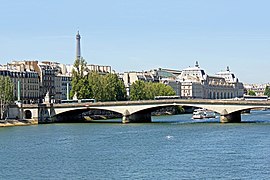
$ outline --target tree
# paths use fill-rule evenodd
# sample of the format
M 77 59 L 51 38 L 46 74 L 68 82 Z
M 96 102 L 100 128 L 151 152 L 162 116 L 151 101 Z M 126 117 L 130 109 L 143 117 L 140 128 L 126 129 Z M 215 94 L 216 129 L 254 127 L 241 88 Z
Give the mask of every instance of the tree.
M 83 78 L 79 80 L 77 87 L 79 87 L 81 88 L 76 91 L 77 93 L 77 98 L 80 99 L 87 99 L 92 98 L 92 90 L 87 78 L 88 77 L 83 77 Z
M 270 97 L 270 87 L 268 86 L 266 86 L 264 94 L 265 95 L 269 97 Z
M 116 95 L 116 86 L 118 78 L 116 77 L 112 74 L 108 74 L 104 77 L 103 81 L 104 95 L 104 99 L 102 100 L 111 101 L 115 101 L 117 100 Z
M 88 75 L 88 82 L 91 89 L 92 94 L 92 98 L 97 99 L 95 100 L 100 101 L 104 100 L 104 95 L 105 97 L 104 93 L 103 82 L 103 77 L 101 77 L 101 75 L 96 72 L 90 72 Z
M 156 83 L 139 81 L 135 81 L 131 86 L 130 89 L 130 100 L 147 100 L 154 99 L 156 95 L 157 96 L 171 96 L 175 95 L 175 92 L 172 87 L 169 86 L 162 83 Z
M 175 94 L 175 92 L 172 87 L 162 83 L 153 83 L 155 93 L 154 96 L 174 96 Z
M 147 100 L 154 99 L 156 92 L 155 85 L 151 82 L 146 82 L 145 85 L 144 89 L 145 95 L 145 100 Z
M 255 91 L 251 90 L 249 90 L 248 93 L 248 95 L 255 96 L 256 96 L 256 95 Z
M 104 92 L 104 100 L 107 101 L 125 100 L 126 98 L 126 92 L 125 87 L 123 81 L 120 80 L 116 74 L 107 74 L 104 78 L 103 82 Z
M 8 105 L 10 105 L 13 101 L 14 100 L 13 93 L 13 83 L 11 81 L 10 77 L 8 77 L 0 76 L 0 113 L 1 119 L 3 119 L 5 114 L 6 114 L 8 109 Z
M 123 81 L 119 80 L 118 76 L 115 74 L 110 74 L 102 75 L 98 73 L 93 71 L 89 72 L 86 62 L 83 58 L 77 58 L 74 63 L 74 68 L 72 71 L 72 80 L 71 84 L 72 84 L 71 96 L 72 98 L 76 92 L 78 98 L 81 99 L 93 98 L 97 100 L 98 101 L 108 101 L 125 100 L 126 98 L 126 92 L 125 87 Z
M 118 81 L 116 85 L 116 99 L 120 101 L 126 100 L 127 98 L 127 94 L 125 86 L 123 81 L 119 79 L 118 80 Z
M 130 90 L 130 100 L 144 100 L 146 99 L 145 84 L 143 81 L 139 80 L 137 81 L 136 81 L 131 85 Z
M 89 86 L 91 90 L 92 94 L 92 98 L 96 99 L 98 101 L 113 101 L 126 100 L 126 92 L 125 87 L 123 81 L 120 80 L 116 74 L 111 74 L 111 73 L 104 75 L 102 75 L 96 72 L 90 72 L 88 75 L 88 80 Z
M 81 57 L 82 58 L 77 58 L 74 63 L 74 69 L 72 69 L 72 80 L 71 84 L 72 86 L 71 95 L 69 96 L 73 97 L 77 92 L 77 97 L 80 98 L 84 98 L 87 96 L 81 91 L 84 87 L 85 90 L 85 82 L 84 77 L 85 79 L 85 74 L 88 70 L 87 68 L 87 64 L 85 60 Z

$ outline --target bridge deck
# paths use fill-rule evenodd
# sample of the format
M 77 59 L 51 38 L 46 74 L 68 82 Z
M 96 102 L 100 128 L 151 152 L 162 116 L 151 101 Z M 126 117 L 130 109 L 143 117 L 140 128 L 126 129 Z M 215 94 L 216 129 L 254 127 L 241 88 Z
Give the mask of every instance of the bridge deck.
M 120 101 L 108 102 L 104 102 L 88 103 L 90 102 L 84 103 L 71 103 L 53 104 L 54 107 L 82 107 L 87 106 L 91 107 L 110 106 L 118 106 L 139 105 L 144 105 L 163 104 L 181 104 L 186 105 L 195 104 L 206 105 L 204 104 L 210 105 L 208 104 L 215 105 L 234 105 L 251 106 L 255 105 L 256 106 L 270 106 L 270 101 L 256 101 L 236 100 L 220 100 L 200 99 L 170 99 L 166 100 L 151 100 L 131 101 Z M 30 107 L 28 108 L 40 106 L 40 104 L 23 104 L 23 107 Z M 47 106 L 51 104 L 41 104 Z

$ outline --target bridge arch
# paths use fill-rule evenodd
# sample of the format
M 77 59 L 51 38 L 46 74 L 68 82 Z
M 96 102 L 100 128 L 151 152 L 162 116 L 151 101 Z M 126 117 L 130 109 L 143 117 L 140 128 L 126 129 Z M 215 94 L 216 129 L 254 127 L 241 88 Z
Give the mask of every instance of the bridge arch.
M 112 111 L 105 108 L 77 108 L 79 109 L 74 109 L 66 111 L 63 111 L 59 113 L 52 116 L 52 117 L 54 120 L 52 121 L 59 122 L 82 122 L 94 120 L 101 118 L 102 119 L 106 117 L 112 118 L 113 117 L 121 117 L 122 114 L 116 111 Z
M 26 119 L 32 119 L 32 112 L 30 110 L 26 110 L 24 113 L 25 120 Z

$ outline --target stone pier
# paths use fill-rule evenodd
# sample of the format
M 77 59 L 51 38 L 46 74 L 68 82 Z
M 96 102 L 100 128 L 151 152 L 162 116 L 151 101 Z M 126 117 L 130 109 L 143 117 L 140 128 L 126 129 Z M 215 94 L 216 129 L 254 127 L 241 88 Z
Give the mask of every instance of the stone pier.
M 151 112 L 147 112 L 146 114 L 146 112 L 136 113 L 131 115 L 126 111 L 124 115 L 123 114 L 122 123 L 147 123 L 151 122 Z
M 237 123 L 241 122 L 241 111 L 234 112 L 229 114 L 226 110 L 225 108 L 220 115 L 220 122 L 223 123 Z

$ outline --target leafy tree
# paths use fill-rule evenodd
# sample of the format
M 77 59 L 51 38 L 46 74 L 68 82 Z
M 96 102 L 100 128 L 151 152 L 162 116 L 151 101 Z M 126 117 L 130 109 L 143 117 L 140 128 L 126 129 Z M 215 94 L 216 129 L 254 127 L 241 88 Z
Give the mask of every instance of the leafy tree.
M 92 94 L 92 98 L 96 99 L 98 101 L 103 101 L 104 99 L 104 95 L 105 97 L 104 92 L 103 84 L 104 78 L 102 76 L 95 72 L 90 72 L 88 75 L 88 81 L 89 85 L 91 88 Z
M 89 90 L 90 88 L 91 90 L 92 98 L 96 99 L 98 101 L 111 101 L 126 100 L 126 92 L 125 87 L 123 81 L 120 80 L 116 74 L 111 74 L 101 75 L 96 72 L 90 72 L 88 75 Z
M 81 92 L 80 92 L 83 87 L 84 89 L 85 81 L 83 80 L 85 77 L 85 72 L 87 72 L 88 71 L 87 66 L 86 60 L 81 57 L 82 58 L 77 58 L 74 63 L 74 69 L 72 69 L 72 83 L 71 81 L 72 88 L 71 93 L 71 97 L 73 97 L 76 92 L 78 98 L 85 97 L 85 95 L 80 93 L 83 93 Z
M 116 99 L 120 101 L 128 99 L 127 98 L 127 94 L 125 86 L 123 81 L 119 79 L 118 80 L 118 81 L 116 85 Z
M 166 85 L 162 83 L 155 83 L 149 82 L 137 81 L 131 85 L 130 92 L 130 100 L 148 100 L 156 98 L 154 97 L 157 96 L 171 96 L 175 95 L 175 92 L 172 87 Z
M 255 96 L 256 96 L 256 95 L 255 91 L 251 90 L 249 90 L 248 93 L 248 95 Z
M 175 92 L 171 86 L 166 85 L 162 83 L 153 83 L 155 93 L 154 96 L 171 96 L 175 95 Z
M 123 81 L 119 80 L 118 76 L 115 74 L 107 74 L 104 78 L 103 82 L 104 92 L 104 100 L 107 101 L 125 100 L 126 98 L 126 92 L 125 87 Z
M 104 100 L 111 101 L 115 101 L 117 100 L 116 95 L 116 86 L 118 78 L 116 77 L 112 74 L 107 74 L 104 78 L 103 82 L 104 92 Z
M 92 97 L 92 90 L 87 78 L 88 77 L 83 77 L 83 78 L 79 80 L 78 84 L 78 88 L 79 87 L 81 88 L 77 90 L 77 98 L 80 99 L 87 99 Z
M 86 62 L 83 58 L 80 58 L 76 59 L 74 64 L 74 68 L 72 71 L 72 80 L 71 84 L 72 84 L 71 96 L 72 98 L 76 92 L 78 99 L 92 98 L 96 99 L 98 101 L 108 101 L 125 100 L 126 98 L 126 92 L 124 84 L 121 80 L 119 80 L 118 76 L 115 74 L 100 75 L 99 73 L 95 72 L 90 72 L 88 71 Z
M 269 97 L 270 97 L 270 87 L 268 86 L 266 86 L 264 94 L 265 95 Z
M 131 85 L 130 90 L 130 100 L 144 100 L 146 99 L 145 84 L 143 81 L 139 80 L 137 81 L 136 81 Z
M 155 85 L 157 83 L 148 82 L 146 83 L 145 84 L 144 90 L 145 94 L 145 100 L 155 99 L 154 98 L 156 93 L 155 90 L 156 92 Z
M 2 120 L 8 109 L 8 105 L 10 105 L 13 101 L 13 83 L 11 81 L 10 77 L 8 77 L 0 76 L 0 115 Z

